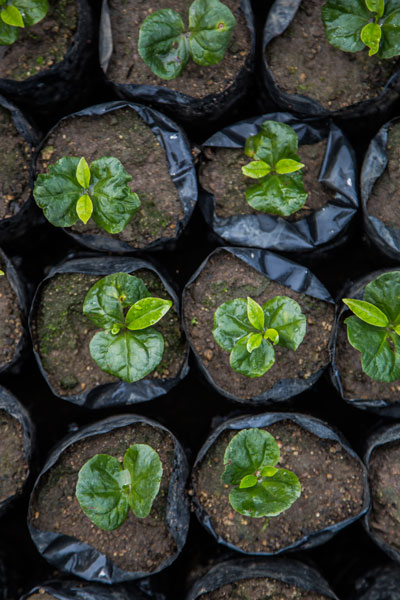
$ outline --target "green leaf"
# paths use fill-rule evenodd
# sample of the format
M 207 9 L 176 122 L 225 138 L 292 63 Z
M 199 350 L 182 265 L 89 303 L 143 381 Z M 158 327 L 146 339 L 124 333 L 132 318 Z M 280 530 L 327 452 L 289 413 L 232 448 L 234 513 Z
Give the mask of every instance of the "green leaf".
M 237 341 L 233 347 L 230 356 L 230 365 L 235 371 L 241 374 L 252 378 L 256 377 L 260 377 L 266 373 L 271 368 L 275 361 L 275 353 L 270 343 L 264 340 L 262 340 L 261 344 L 250 353 L 247 350 L 247 338 L 242 338 Z
M 82 221 L 85 225 L 91 217 L 93 210 L 93 205 L 89 195 L 85 194 L 85 195 L 81 196 L 78 201 L 76 205 L 76 211 L 78 216 Z
M 12 5 L 8 5 L 5 9 L 1 11 L 0 16 L 3 21 L 8 25 L 23 28 L 25 27 L 24 22 L 22 16 L 20 12 L 16 7 Z
M 0 18 L 0 45 L 10 45 L 14 43 L 18 39 L 19 33 L 18 28 L 8 25 Z
M 41 20 L 45 17 L 48 11 L 49 5 L 48 0 L 12 0 L 12 4 L 18 9 L 23 16 L 25 26 L 31 26 L 35 24 Z
M 83 511 L 95 525 L 105 530 L 114 530 L 123 524 L 129 512 L 128 496 L 123 492 L 121 482 L 122 467 L 117 459 L 108 455 L 98 454 L 85 463 L 79 472 L 76 490 L 76 496 Z
M 396 325 L 400 323 L 400 271 L 391 271 L 381 275 L 367 285 L 364 292 L 364 301 L 368 302 L 374 305 L 378 308 L 388 317 L 391 324 Z
M 214 326 L 212 332 L 215 339 L 220 347 L 227 351 L 231 351 L 237 341 L 251 333 L 256 333 L 248 320 L 247 311 L 247 304 L 246 300 L 242 298 L 238 298 L 224 303 L 217 308 L 214 317 Z
M 263 338 L 261 333 L 257 333 L 253 334 L 250 334 L 247 339 L 247 342 L 246 347 L 248 352 L 250 353 L 254 350 L 259 347 L 261 343 Z
M 385 4 L 385 10 L 384 19 L 381 23 L 382 36 L 378 55 L 382 58 L 386 59 L 391 58 L 400 54 L 400 8 L 397 2 L 392 1 L 394 0 L 388 0 Z
M 242 172 L 245 176 L 257 179 L 261 178 L 269 174 L 272 168 L 265 162 L 261 160 L 253 161 L 242 167 Z
M 87 162 L 83 156 L 79 161 L 77 166 L 76 173 L 76 177 L 78 182 L 83 188 L 88 189 L 90 182 L 90 171 L 89 166 Z
M 394 328 L 395 332 L 399 335 L 400 335 L 400 325 L 396 325 Z
M 281 159 L 277 162 L 276 167 L 276 172 L 279 174 L 285 174 L 295 172 L 301 169 L 305 166 L 304 164 L 292 159 Z
M 342 300 L 350 309 L 353 313 L 363 321 L 372 325 L 379 327 L 385 327 L 389 324 L 389 320 L 385 313 L 381 311 L 378 307 L 370 303 L 361 300 L 349 299 L 344 298 Z
M 264 327 L 264 313 L 262 307 L 250 297 L 247 297 L 247 316 L 250 323 L 255 329 L 263 331 Z
M 270 477 L 276 474 L 278 470 L 276 467 L 274 467 L 266 466 L 261 469 L 261 475 L 264 477 Z
M 4 271 L 0 269 L 0 276 L 4 276 L 5 274 L 5 272 Z
M 364 45 L 361 39 L 361 29 L 370 22 L 371 14 L 365 4 L 364 0 L 329 0 L 322 6 L 321 13 L 327 39 L 335 47 L 341 50 L 349 52 L 356 52 L 363 49 Z
M 189 48 L 193 60 L 200 65 L 207 66 L 215 64 L 219 62 L 223 59 L 225 51 L 229 44 L 232 36 L 232 31 L 236 24 L 236 21 L 230 9 L 218 0 L 194 0 L 189 9 Z
M 289 159 L 298 160 L 297 152 L 298 146 L 298 137 L 294 130 L 287 124 L 273 121 L 265 121 L 262 125 L 259 133 L 246 139 L 245 147 L 244 151 L 247 156 L 254 157 L 255 159 L 264 161 L 273 168 L 274 168 L 281 159 Z
M 369 23 L 365 25 L 361 31 L 360 36 L 362 41 L 369 49 L 368 55 L 371 56 L 378 53 L 379 47 L 380 42 L 382 33 L 381 28 L 378 24 L 373 23 Z
M 289 216 L 304 206 L 308 196 L 303 184 L 301 172 L 283 175 L 271 175 L 261 182 L 248 186 L 245 193 L 248 204 L 254 209 L 263 212 L 281 216 Z
M 247 475 L 242 478 L 242 479 L 239 486 L 241 488 L 247 488 L 252 487 L 257 484 L 257 477 L 254 475 Z
M 379 18 L 383 16 L 384 12 L 384 4 L 385 4 L 384 0 L 365 0 L 366 5 L 368 9 L 372 12 L 375 12 Z
M 279 345 L 283 346 L 292 350 L 296 351 L 301 342 L 302 342 L 306 332 L 306 318 L 299 305 L 294 299 L 284 296 L 276 296 L 264 304 L 262 308 L 264 312 L 266 327 L 275 329 L 279 335 Z
M 279 334 L 275 329 L 271 328 L 270 328 L 265 331 L 264 338 L 266 340 L 270 339 L 273 343 L 275 345 L 279 343 Z
M 189 52 L 187 39 L 184 35 L 184 24 L 178 13 L 171 9 L 161 9 L 149 15 L 143 22 L 140 28 L 138 47 L 139 54 L 144 61 L 158 77 L 166 80 L 170 80 L 180 75 L 189 60 Z
M 155 324 L 168 312 L 172 305 L 172 301 L 159 298 L 150 297 L 139 300 L 130 308 L 126 316 L 126 326 L 131 330 L 140 330 Z
M 134 444 L 126 451 L 123 462 L 124 467 L 129 471 L 131 478 L 131 487 L 128 498 L 129 504 L 134 514 L 140 518 L 144 518 L 149 515 L 153 502 L 159 491 L 162 474 L 162 464 L 157 452 L 151 447 L 145 444 Z

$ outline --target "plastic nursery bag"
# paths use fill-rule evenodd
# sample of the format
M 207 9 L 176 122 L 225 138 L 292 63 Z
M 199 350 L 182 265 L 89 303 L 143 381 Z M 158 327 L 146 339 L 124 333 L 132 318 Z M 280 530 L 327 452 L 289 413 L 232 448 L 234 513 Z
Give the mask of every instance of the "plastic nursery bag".
M 132 584 L 128 586 L 114 586 L 110 587 L 99 584 L 88 584 L 83 582 L 62 580 L 51 580 L 35 587 L 21 597 L 19 600 L 27 600 L 36 593 L 43 593 L 43 591 L 58 600 L 151 600 L 150 596 L 144 594 Z

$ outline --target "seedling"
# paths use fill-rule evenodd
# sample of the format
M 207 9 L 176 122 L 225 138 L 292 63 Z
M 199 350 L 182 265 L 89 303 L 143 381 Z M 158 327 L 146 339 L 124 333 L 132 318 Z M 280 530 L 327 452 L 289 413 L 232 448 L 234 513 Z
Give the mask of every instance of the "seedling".
M 376 55 L 386 59 L 391 58 L 400 54 L 400 0 L 328 0 L 322 7 L 322 18 L 327 39 L 334 47 L 347 52 L 356 52 L 369 47 L 369 56 Z
M 183 20 L 179 14 L 172 9 L 163 9 L 155 11 L 144 20 L 140 28 L 138 50 L 141 57 L 157 76 L 166 80 L 174 79 L 182 73 L 190 58 L 199 65 L 206 66 L 213 65 L 221 61 L 230 42 L 233 29 L 236 25 L 236 21 L 230 9 L 218 0 L 194 0 L 189 9 L 189 27 L 186 33 Z
M 83 511 L 95 525 L 105 530 L 113 530 L 121 526 L 125 521 L 128 515 L 130 507 L 135 515 L 140 518 L 145 518 L 149 515 L 153 502 L 159 491 L 162 474 L 162 464 L 157 452 L 150 446 L 145 444 L 134 444 L 129 447 L 123 458 L 123 465 L 113 456 L 106 454 L 97 454 L 84 464 L 79 472 L 76 488 L 76 497 Z
M 391 382 L 400 378 L 400 271 L 384 273 L 368 284 L 365 288 L 363 300 L 344 298 L 343 301 L 356 316 L 350 316 L 346 320 L 348 340 L 353 347 L 361 352 L 361 363 L 363 371 L 374 380 L 384 382 Z
M 277 296 L 264 303 L 262 307 L 248 296 L 247 300 L 240 298 L 229 301 L 219 306 L 215 312 L 213 334 L 216 341 L 221 348 L 230 352 L 230 365 L 237 372 L 252 378 L 262 376 L 271 368 L 275 361 L 275 354 L 273 346 L 278 344 L 286 348 L 296 351 L 303 339 L 306 331 L 306 319 L 300 307 L 296 301 L 286 296 Z
M 94 324 L 104 330 L 95 334 L 90 343 L 89 347 L 92 358 L 102 370 L 129 383 L 142 379 L 154 370 L 161 361 L 164 349 L 164 340 L 162 334 L 152 327 L 166 314 L 172 305 L 172 301 L 152 297 L 141 279 L 125 273 L 116 273 L 103 278 L 91 287 L 84 300 L 83 309 L 84 314 L 89 317 Z
M 68 157 L 62 157 L 54 165 L 50 165 L 48 173 L 38 175 L 33 192 L 36 203 L 43 211 L 47 219 L 54 225 L 60 227 L 71 227 L 79 218 L 85 225 L 91 217 L 96 224 L 107 232 L 114 234 L 121 232 L 131 219 L 140 206 L 140 201 L 136 193 L 132 193 L 128 185 L 132 178 L 125 170 L 120 161 L 114 157 L 104 157 L 94 160 L 90 167 L 84 158 Z
M 301 485 L 296 475 L 287 469 L 279 469 L 275 467 L 280 458 L 280 450 L 273 436 L 265 430 L 254 428 L 242 430 L 232 438 L 225 451 L 224 460 L 225 470 L 221 478 L 223 483 L 235 486 L 229 493 L 229 500 L 233 509 L 243 515 L 256 518 L 276 516 L 289 508 L 301 494 Z
M 273 121 L 265 121 L 262 125 L 259 133 L 246 139 L 244 153 L 254 160 L 241 168 L 244 175 L 259 180 L 256 184 L 248 186 L 245 193 L 247 202 L 253 209 L 263 212 L 281 216 L 288 216 L 303 207 L 307 199 L 308 195 L 304 187 L 301 170 L 305 165 L 300 162 L 297 154 L 298 146 L 298 138 L 296 133 L 289 125 Z
M 46 16 L 48 9 L 48 0 L 0 0 L 0 45 L 9 45 L 13 43 L 18 39 L 19 33 L 18 29 L 36 24 Z

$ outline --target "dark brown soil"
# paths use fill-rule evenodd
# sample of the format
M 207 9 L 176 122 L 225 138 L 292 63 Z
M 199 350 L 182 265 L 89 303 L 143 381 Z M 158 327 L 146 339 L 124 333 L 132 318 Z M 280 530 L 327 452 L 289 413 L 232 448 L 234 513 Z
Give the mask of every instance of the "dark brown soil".
M 19 30 L 19 38 L 13 45 L 0 47 L 0 77 L 21 81 L 48 69 L 54 65 L 62 61 L 73 39 L 77 24 L 77 8 L 75 0 L 49 0 L 49 10 L 45 18 L 34 26 Z
M 224 586 L 213 592 L 207 593 L 200 596 L 205 600 L 301 600 L 323 600 L 328 597 L 318 594 L 304 591 L 299 588 L 292 585 L 286 584 L 270 578 L 258 578 L 238 581 Z
M 200 275 L 185 293 L 183 306 L 186 328 L 191 341 L 215 383 L 224 390 L 240 398 L 247 399 L 261 395 L 283 379 L 307 379 L 330 362 L 328 346 L 334 315 L 333 305 L 299 293 L 268 279 L 231 254 L 223 251 L 210 259 Z M 221 349 L 214 340 L 212 333 L 214 313 L 221 303 L 234 299 L 249 296 L 260 304 L 277 295 L 286 295 L 298 301 L 307 319 L 307 330 L 304 340 L 296 352 L 278 346 L 274 347 L 276 360 L 271 369 L 260 378 L 249 378 L 232 370 L 229 363 L 229 353 Z
M 242 149 L 216 148 L 205 148 L 205 153 L 208 160 L 203 163 L 200 173 L 200 182 L 205 189 L 214 195 L 216 202 L 216 213 L 218 217 L 223 218 L 243 214 L 261 214 L 255 210 L 246 202 L 245 193 L 247 186 L 255 184 L 254 180 L 244 176 L 240 168 L 249 163 L 251 159 L 245 155 Z M 308 198 L 304 207 L 289 217 L 284 217 L 289 221 L 297 221 L 309 215 L 312 211 L 317 210 L 332 200 L 334 193 L 318 182 L 318 178 L 326 148 L 326 140 L 316 144 L 300 146 L 298 154 L 302 163 L 306 165 L 302 170 L 304 184 L 308 194 Z
M 30 517 L 31 524 L 38 530 L 56 532 L 70 536 L 90 545 L 100 552 L 106 555 L 120 568 L 127 571 L 140 571 L 153 572 L 163 562 L 176 551 L 175 543 L 166 525 L 166 515 L 169 484 L 174 462 L 174 444 L 170 435 L 163 431 L 144 424 L 135 424 L 114 430 L 108 433 L 86 438 L 68 447 L 53 467 L 44 475 L 35 491 L 31 502 Z M 118 458 L 121 462 L 128 447 L 135 443 L 143 443 L 151 445 L 159 454 L 163 467 L 163 472 L 160 491 L 147 518 L 143 519 L 138 518 L 130 511 L 128 518 L 121 527 L 113 531 L 104 531 L 94 525 L 81 509 L 75 495 L 78 472 L 85 462 L 98 453 L 109 454 Z
M 29 171 L 31 156 L 30 147 L 18 131 L 15 126 L 10 115 L 9 111 L 0 107 L 0 219 L 10 218 L 16 214 L 28 199 L 30 195 Z
M 22 488 L 27 476 L 28 466 L 25 459 L 22 427 L 17 420 L 4 410 L 0 409 L 0 503 L 6 499 L 18 493 Z
M 283 34 L 271 41 L 267 48 L 267 61 L 279 88 L 290 94 L 298 94 L 309 97 L 319 102 L 326 110 L 338 110 L 359 102 L 373 98 L 380 94 L 385 84 L 392 74 L 399 68 L 397 59 L 381 60 L 375 56 L 369 57 L 367 49 L 356 53 L 344 52 L 333 47 L 326 39 L 321 16 L 321 8 L 326 0 L 308 0 L 303 1 L 290 25 Z
M 20 309 L 19 311 L 17 296 L 11 287 L 5 274 L 0 277 L 0 365 L 4 365 L 8 363 L 13 359 L 17 349 L 18 344 L 22 336 L 23 332 Z M 0 268 L 6 273 L 5 265 L 0 263 Z
M 115 382 L 120 380 L 104 372 L 98 367 L 90 356 L 89 347 L 90 340 L 99 329 L 82 313 L 83 301 L 89 289 L 101 276 L 93 276 L 77 273 L 59 274 L 48 280 L 42 289 L 40 302 L 32 325 L 34 345 L 39 354 L 50 383 L 56 393 L 65 396 L 76 395 L 101 384 Z M 172 307 L 155 327 L 163 334 L 165 345 L 163 360 L 147 379 L 169 379 L 178 375 L 183 363 L 185 352 L 185 345 L 177 313 Z M 140 270 L 133 274 L 143 279 L 151 294 L 155 296 L 170 299 L 158 277 L 152 271 Z
M 281 457 L 277 467 L 292 470 L 298 477 L 302 487 L 302 495 L 289 509 L 278 516 L 270 519 L 264 533 L 262 529 L 266 519 L 245 517 L 234 511 L 229 502 L 229 486 L 222 483 L 221 477 L 224 470 L 223 460 L 226 447 L 237 431 L 224 431 L 195 471 L 194 480 L 194 491 L 200 503 L 210 517 L 212 526 L 217 534 L 246 552 L 275 552 L 295 543 L 304 537 L 315 533 L 358 514 L 362 508 L 363 495 L 362 471 L 358 462 L 348 454 L 337 442 L 321 439 L 289 421 L 282 421 L 269 426 L 268 431 L 275 437 L 281 452 Z
M 386 169 L 375 183 L 367 203 L 368 213 L 382 220 L 388 226 L 400 228 L 400 217 L 398 207 L 398 202 L 400 186 L 400 175 L 399 171 L 400 157 L 400 123 L 396 123 L 390 127 L 388 132 L 387 155 L 388 161 Z
M 138 0 L 109 0 L 113 41 L 113 52 L 107 73 L 108 78 L 118 84 L 130 84 L 155 85 L 169 88 L 196 98 L 202 98 L 208 95 L 221 93 L 233 84 L 239 72 L 243 67 L 251 46 L 250 35 L 238 0 L 224 0 L 224 4 L 228 6 L 235 16 L 237 24 L 233 31 L 231 42 L 222 61 L 210 67 L 203 67 L 190 60 L 184 71 L 178 78 L 168 81 L 158 78 L 144 62 L 139 55 L 137 49 L 140 25 L 148 14 L 162 8 L 170 8 L 176 10 L 187 24 L 188 9 L 191 3 L 189 0 L 161 0 L 151 6 L 151 3 Z
M 32 595 L 28 595 L 29 600 L 54 600 L 55 597 L 50 595 L 42 588 Z
M 177 190 L 171 179 L 164 150 L 152 131 L 132 109 L 127 108 L 113 111 L 102 116 L 84 116 L 63 121 L 47 141 L 47 145 L 43 149 L 37 167 L 38 172 L 46 171 L 49 165 L 54 163 L 63 156 L 84 156 L 89 163 L 98 158 L 105 156 L 113 156 L 119 159 L 128 173 L 132 176 L 131 190 L 139 195 L 141 206 L 138 212 L 134 214 L 131 221 L 120 234 L 112 235 L 97 227 L 91 218 L 87 225 L 76 225 L 71 229 L 77 232 L 113 237 L 129 244 L 135 248 L 142 247 L 159 238 L 170 238 L 175 236 L 177 223 L 183 218 L 183 211 Z

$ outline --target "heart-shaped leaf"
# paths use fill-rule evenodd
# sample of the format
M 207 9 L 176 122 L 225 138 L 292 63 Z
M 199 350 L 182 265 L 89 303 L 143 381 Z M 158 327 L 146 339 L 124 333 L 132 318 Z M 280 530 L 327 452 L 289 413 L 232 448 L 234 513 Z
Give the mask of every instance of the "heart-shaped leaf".
M 282 216 L 288 216 L 303 207 L 307 199 L 308 195 L 304 187 L 301 172 L 282 175 L 271 175 L 261 182 L 248 186 L 245 193 L 248 204 L 254 209 L 266 213 Z
M 153 502 L 159 491 L 162 474 L 162 464 L 157 452 L 147 444 L 135 444 L 129 448 L 125 454 L 123 463 L 125 468 L 129 471 L 131 478 L 131 485 L 128 498 L 129 504 L 134 514 L 140 518 L 144 518 L 149 515 Z
M 261 344 L 250 353 L 247 349 L 247 338 L 242 338 L 237 341 L 233 347 L 230 356 L 230 364 L 233 369 L 240 374 L 245 375 L 251 378 L 260 377 L 266 373 L 271 368 L 275 361 L 275 353 L 271 345 L 268 341 L 262 340 Z
M 229 44 L 232 36 L 232 31 L 236 24 L 236 21 L 230 9 L 218 0 L 194 0 L 189 9 L 189 47 L 192 58 L 197 63 L 203 66 L 209 66 L 218 63 L 223 59 L 225 51 Z

